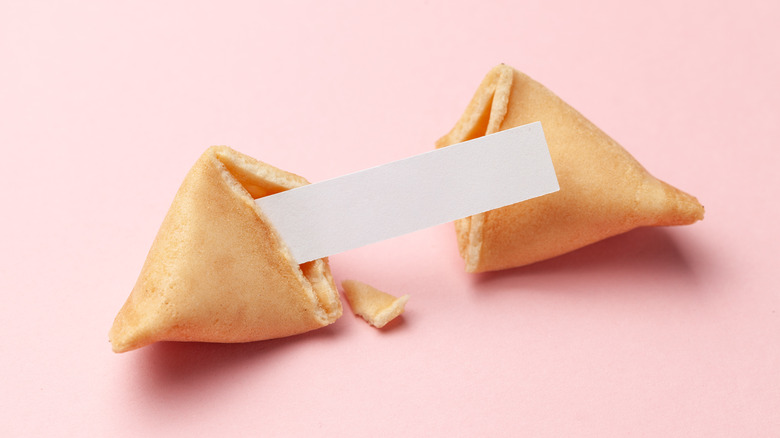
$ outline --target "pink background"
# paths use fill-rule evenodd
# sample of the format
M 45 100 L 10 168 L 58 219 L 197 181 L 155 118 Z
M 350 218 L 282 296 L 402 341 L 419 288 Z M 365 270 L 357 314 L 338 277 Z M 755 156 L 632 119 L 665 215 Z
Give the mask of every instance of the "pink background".
M 0 263 L 1 431 L 2 436 L 230 436 L 239 434 L 337 436 L 780 436 L 780 292 L 777 280 L 780 110 L 780 15 L 776 1 L 664 2 L 541 2 L 311 2 L 70 2 L 6 1 L 0 4 L 0 198 L 3 204 Z M 486 71 L 501 61 L 513 65 L 540 80 L 620 142 L 655 175 L 697 196 L 707 208 L 705 221 L 689 227 L 637 230 L 547 262 L 493 274 L 469 275 L 463 272 L 450 224 L 331 257 L 336 279 L 356 278 L 396 294 L 412 294 L 403 320 L 379 332 L 349 313 L 331 327 L 293 338 L 237 345 L 163 343 L 118 356 L 111 352 L 106 333 L 133 285 L 157 229 L 186 171 L 209 144 L 225 144 L 316 182 L 428 150 L 455 123 Z

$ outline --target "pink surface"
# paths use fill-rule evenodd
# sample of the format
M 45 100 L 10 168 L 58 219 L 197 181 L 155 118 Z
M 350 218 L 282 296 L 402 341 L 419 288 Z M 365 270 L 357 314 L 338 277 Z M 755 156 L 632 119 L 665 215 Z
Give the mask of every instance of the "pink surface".
M 780 436 L 780 292 L 777 281 L 780 88 L 780 53 L 777 2 L 651 2 L 637 8 L 617 0 L 596 6 L 585 2 L 547 1 L 540 5 L 434 2 L 268 5 L 257 2 L 7 2 L 0 4 L 0 198 L 3 202 L 0 272 L 0 334 L 2 338 L 0 436 L 229 436 L 238 434 L 337 436 Z M 707 209 L 704 222 L 684 228 L 638 230 L 547 262 L 494 274 L 464 274 L 450 224 L 332 257 L 336 279 L 355 278 L 396 294 L 412 294 L 403 320 L 386 331 L 376 331 L 348 312 L 332 327 L 292 338 L 240 345 L 160 344 L 118 356 L 111 352 L 106 333 L 135 281 L 153 237 L 184 174 L 207 145 L 224 144 L 316 181 L 427 151 L 454 124 L 484 74 L 497 62 L 511 63 L 548 86 L 620 142 L 655 175 L 699 197 Z

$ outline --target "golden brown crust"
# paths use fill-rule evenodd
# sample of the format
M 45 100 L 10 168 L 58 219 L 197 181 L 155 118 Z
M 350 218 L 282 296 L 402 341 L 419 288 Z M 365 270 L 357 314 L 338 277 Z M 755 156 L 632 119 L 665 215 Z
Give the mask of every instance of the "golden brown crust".
M 342 288 L 347 299 L 354 314 L 358 315 L 377 328 L 381 328 L 398 316 L 403 313 L 405 305 L 409 298 L 409 295 L 397 297 L 381 291 L 367 284 L 352 280 L 346 280 L 342 282 Z
M 622 147 L 574 109 L 545 87 L 524 74 L 502 64 L 492 70 L 480 86 L 466 112 L 452 131 L 437 142 L 439 148 L 483 135 L 541 120 L 561 190 L 555 193 L 477 215 L 456 222 L 459 247 L 469 272 L 480 272 L 520 266 L 553 257 L 640 226 L 679 225 L 692 223 L 703 218 L 704 209 L 695 198 L 653 177 Z M 494 94 L 491 106 L 483 104 Z M 496 108 L 496 102 L 502 102 L 506 107 Z M 510 75 L 512 80 L 496 80 Z
M 225 147 L 211 147 L 203 154 L 187 175 L 162 224 L 133 290 L 117 316 L 109 334 L 114 352 L 125 352 L 160 340 L 222 342 L 245 342 L 298 334 L 332 323 L 341 315 L 341 304 L 325 258 L 299 266 L 293 262 L 286 247 L 253 200 L 253 196 L 259 197 L 307 184 L 305 179 L 265 164 Z

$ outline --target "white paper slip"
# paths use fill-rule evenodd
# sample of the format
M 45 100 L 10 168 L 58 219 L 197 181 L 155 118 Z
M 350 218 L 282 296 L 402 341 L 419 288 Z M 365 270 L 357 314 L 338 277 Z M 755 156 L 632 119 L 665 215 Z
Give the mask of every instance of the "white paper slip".
M 302 263 L 526 200 L 560 190 L 540 121 L 522 126 L 354 173 L 257 199 L 257 203 L 280 234 L 298 263 Z

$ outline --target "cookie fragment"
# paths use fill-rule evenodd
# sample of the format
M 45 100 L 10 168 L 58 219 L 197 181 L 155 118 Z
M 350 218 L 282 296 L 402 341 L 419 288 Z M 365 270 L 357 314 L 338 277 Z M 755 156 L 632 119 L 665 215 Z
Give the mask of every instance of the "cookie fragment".
M 353 280 L 346 280 L 342 282 L 342 288 L 347 299 L 354 314 L 361 316 L 369 323 L 377 328 L 381 328 L 398 316 L 403 313 L 405 305 L 409 298 L 409 295 L 397 297 L 381 291 L 369 285 Z

